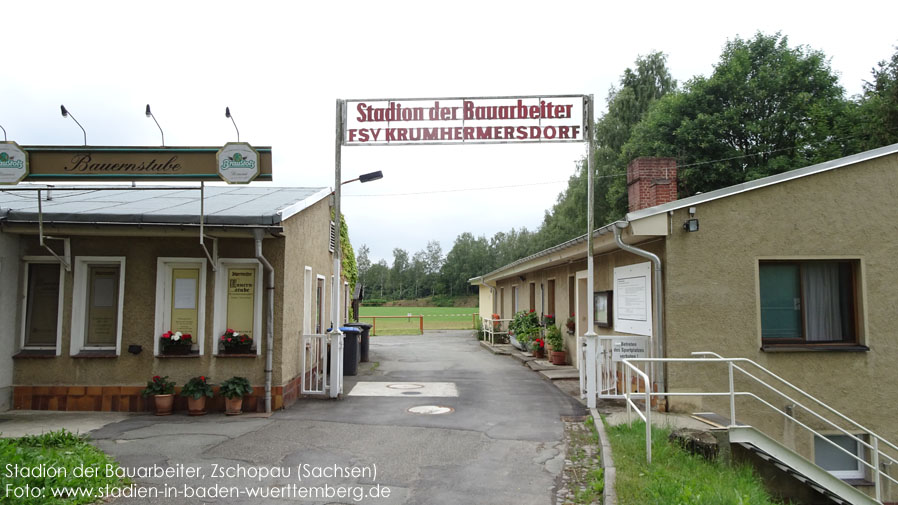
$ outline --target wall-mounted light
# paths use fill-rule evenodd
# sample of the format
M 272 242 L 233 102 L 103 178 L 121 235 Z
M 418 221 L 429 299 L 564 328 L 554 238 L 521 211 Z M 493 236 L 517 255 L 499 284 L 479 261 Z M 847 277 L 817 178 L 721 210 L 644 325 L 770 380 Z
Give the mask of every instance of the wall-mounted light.
M 696 208 L 691 206 L 688 210 L 690 218 L 686 221 L 684 223 L 683 227 L 685 231 L 690 232 L 697 232 L 699 229 L 699 222 L 697 218 L 695 218 Z
M 130 344 L 127 349 L 129 353 L 134 354 L 136 355 L 141 353 L 142 351 L 142 345 Z
M 64 105 L 60 106 L 61 113 L 63 117 L 70 117 L 82 130 L 84 138 L 84 144 L 86 147 L 87 143 L 86 136 L 86 132 L 83 127 L 72 114 L 68 111 Z

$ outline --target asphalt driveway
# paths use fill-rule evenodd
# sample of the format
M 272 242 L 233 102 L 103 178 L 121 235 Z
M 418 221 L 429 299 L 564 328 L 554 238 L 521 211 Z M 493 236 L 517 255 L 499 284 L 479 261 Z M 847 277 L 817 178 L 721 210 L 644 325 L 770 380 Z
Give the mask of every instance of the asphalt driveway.
M 116 504 L 210 503 L 419 504 L 554 504 L 554 489 L 564 461 L 561 417 L 584 415 L 582 406 L 515 360 L 487 353 L 467 331 L 446 331 L 416 336 L 372 337 L 370 364 L 363 365 L 357 377 L 347 377 L 342 400 L 305 399 L 267 418 L 245 416 L 229 418 L 217 413 L 195 418 L 177 414 L 169 417 L 133 416 L 90 433 L 99 446 L 136 474 L 132 493 L 146 496 L 113 499 Z M 413 407 L 425 407 L 422 411 L 444 413 L 411 413 Z

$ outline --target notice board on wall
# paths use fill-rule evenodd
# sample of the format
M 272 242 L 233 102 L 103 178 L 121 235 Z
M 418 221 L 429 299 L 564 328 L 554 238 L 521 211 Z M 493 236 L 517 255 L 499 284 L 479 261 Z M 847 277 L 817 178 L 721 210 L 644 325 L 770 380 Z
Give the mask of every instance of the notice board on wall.
M 651 266 L 649 262 L 614 268 L 614 299 L 613 303 L 614 317 L 614 327 L 617 332 L 652 336 Z

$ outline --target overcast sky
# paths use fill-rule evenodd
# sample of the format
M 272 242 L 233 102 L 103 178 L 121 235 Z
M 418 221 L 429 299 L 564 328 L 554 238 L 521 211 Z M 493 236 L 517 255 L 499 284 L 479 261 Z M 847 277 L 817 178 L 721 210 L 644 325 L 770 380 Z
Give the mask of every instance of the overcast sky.
M 655 50 L 666 52 L 671 73 L 681 83 L 698 74 L 709 75 L 727 39 L 781 31 L 793 45 L 808 45 L 828 55 L 848 94 L 858 94 L 873 65 L 895 53 L 897 2 L 673 2 L 495 2 L 488 1 L 332 2 L 95 2 L 87 0 L 76 2 L 7 2 L 3 8 L 4 63 L 0 83 L 0 122 L 11 139 L 23 145 L 81 145 L 82 131 L 58 112 L 63 103 L 86 129 L 90 145 L 160 145 L 159 130 L 143 113 L 148 102 L 165 132 L 166 146 L 213 146 L 236 140 L 236 134 L 223 109 L 229 105 L 244 142 L 273 147 L 275 184 L 281 186 L 332 186 L 334 182 L 335 99 L 595 94 L 597 116 L 604 112 L 605 94 L 637 57 Z M 343 204 L 354 246 L 369 245 L 372 259 L 392 260 L 392 248 L 401 246 L 412 254 L 437 239 L 447 253 L 457 235 L 467 231 L 486 236 L 515 227 L 537 228 L 586 149 L 582 144 L 526 145 L 343 147 L 343 180 L 378 169 L 385 173 L 381 181 L 345 185 Z

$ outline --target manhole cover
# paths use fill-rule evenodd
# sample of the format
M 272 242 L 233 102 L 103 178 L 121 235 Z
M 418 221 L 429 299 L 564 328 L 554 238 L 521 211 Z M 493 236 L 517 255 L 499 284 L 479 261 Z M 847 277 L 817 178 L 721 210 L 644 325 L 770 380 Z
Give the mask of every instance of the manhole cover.
M 450 407 L 440 406 L 435 406 L 431 405 L 429 406 L 418 406 L 408 409 L 408 412 L 415 414 L 434 415 L 445 414 L 449 413 L 454 412 L 454 409 Z
M 425 387 L 422 384 L 404 383 L 401 384 L 391 384 L 387 385 L 388 388 L 401 390 L 404 389 L 420 389 Z

